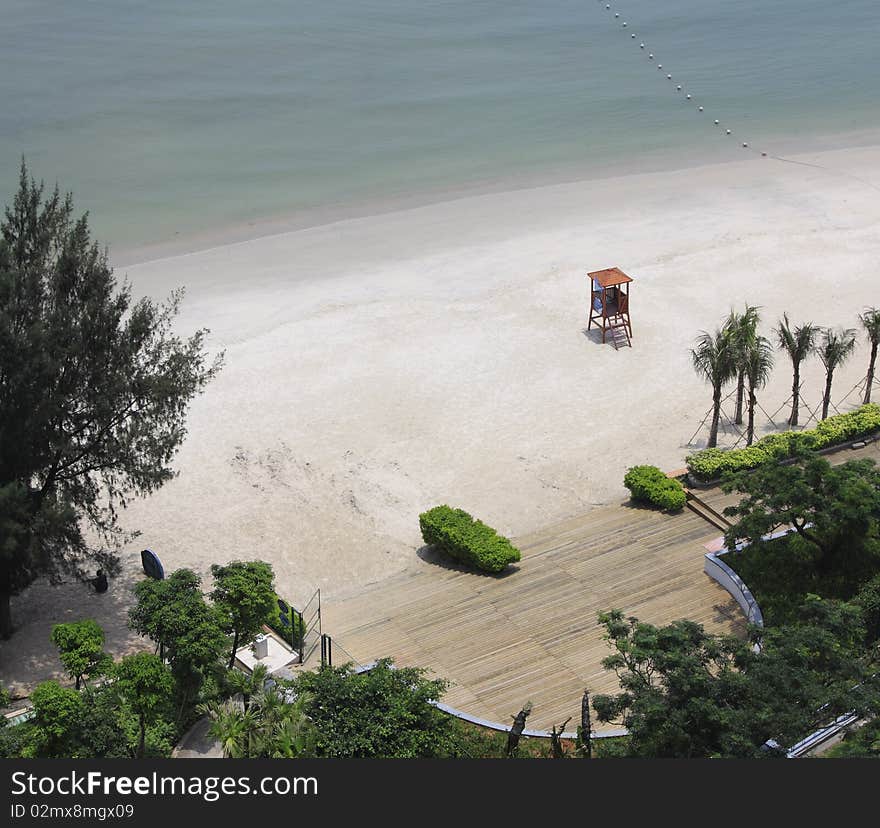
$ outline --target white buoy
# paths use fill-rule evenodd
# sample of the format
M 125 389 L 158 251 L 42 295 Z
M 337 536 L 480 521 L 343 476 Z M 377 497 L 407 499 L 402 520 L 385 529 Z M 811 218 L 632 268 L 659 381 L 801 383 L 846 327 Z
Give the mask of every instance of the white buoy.
M 691 100 L 692 97 L 691 94 L 687 94 L 686 97 L 687 100 Z
M 748 148 L 749 144 L 747 142 L 743 142 L 742 146 L 744 147 L 742 148 Z
M 605 8 L 607 9 L 605 10 L 610 10 L 611 7 L 610 4 L 606 4 Z
M 672 75 L 671 74 L 667 74 L 667 79 L 670 80 L 672 79 Z
M 649 56 L 649 59 L 653 60 L 654 56 L 652 53 L 649 53 L 648 58 Z
M 614 17 L 619 19 L 620 15 L 619 13 L 615 13 Z
M 714 122 L 715 125 L 720 125 L 720 121 L 717 119 L 715 119 Z
M 677 91 L 682 91 L 682 87 L 681 85 L 677 85 L 676 88 Z
M 645 49 L 645 45 L 644 43 L 640 43 L 640 47 L 641 49 Z
M 631 34 L 631 38 L 634 39 L 636 38 L 636 35 L 635 34 Z
M 658 70 L 662 70 L 663 67 L 662 64 L 658 64 L 657 68 Z
M 626 28 L 628 24 L 626 23 L 628 22 L 623 22 L 622 25 L 623 28 Z
M 728 130 L 727 128 L 726 133 L 728 135 L 732 134 L 732 132 L 729 128 Z
M 699 112 L 703 112 L 704 111 L 704 107 L 701 106 L 697 108 Z

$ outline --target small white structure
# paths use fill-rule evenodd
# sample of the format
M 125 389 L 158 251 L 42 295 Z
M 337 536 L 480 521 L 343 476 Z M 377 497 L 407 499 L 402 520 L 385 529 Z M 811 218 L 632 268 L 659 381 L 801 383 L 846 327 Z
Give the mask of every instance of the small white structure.
M 265 665 L 270 675 L 274 674 L 293 664 L 298 661 L 298 653 L 291 648 L 272 632 L 264 628 L 264 632 L 257 636 L 253 642 L 240 648 L 236 652 L 236 666 L 250 674 L 258 663 Z

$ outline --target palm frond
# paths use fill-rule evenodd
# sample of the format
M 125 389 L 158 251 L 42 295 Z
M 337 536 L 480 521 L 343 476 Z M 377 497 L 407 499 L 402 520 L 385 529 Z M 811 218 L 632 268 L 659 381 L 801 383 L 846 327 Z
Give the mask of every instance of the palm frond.
M 880 309 L 872 307 L 866 309 L 864 313 L 860 314 L 859 319 L 868 336 L 869 341 L 873 345 L 880 343 Z

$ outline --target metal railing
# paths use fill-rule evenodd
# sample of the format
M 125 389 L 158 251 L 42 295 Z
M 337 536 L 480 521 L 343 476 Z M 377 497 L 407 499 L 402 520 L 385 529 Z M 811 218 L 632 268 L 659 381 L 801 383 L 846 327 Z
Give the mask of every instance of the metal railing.
M 318 588 L 300 612 L 300 617 L 302 622 L 301 629 L 302 630 L 299 663 L 305 664 L 319 646 L 323 647 L 323 635 L 321 615 L 321 601 L 320 588 Z

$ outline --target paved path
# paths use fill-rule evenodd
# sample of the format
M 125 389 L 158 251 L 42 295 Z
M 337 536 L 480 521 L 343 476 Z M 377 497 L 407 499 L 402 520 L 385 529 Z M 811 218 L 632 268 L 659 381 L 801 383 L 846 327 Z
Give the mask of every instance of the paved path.
M 183 737 L 172 753 L 172 758 L 222 758 L 221 744 L 207 733 L 211 723 L 209 717 L 203 717 L 197 721 Z

